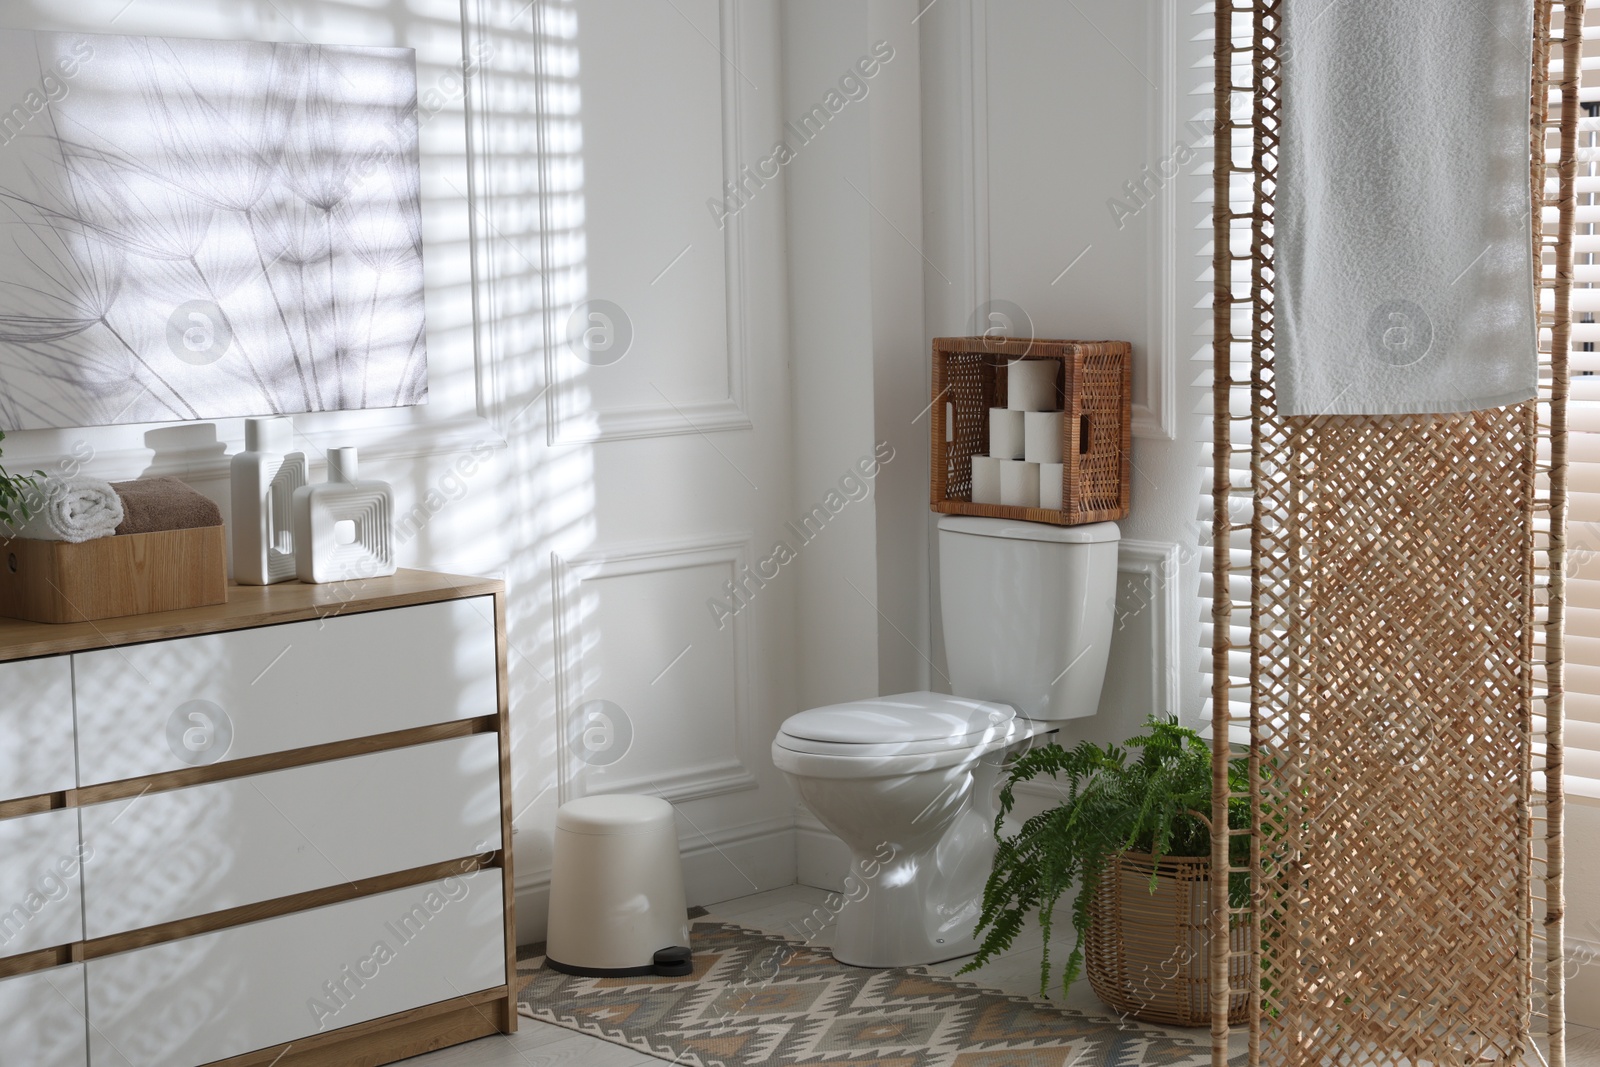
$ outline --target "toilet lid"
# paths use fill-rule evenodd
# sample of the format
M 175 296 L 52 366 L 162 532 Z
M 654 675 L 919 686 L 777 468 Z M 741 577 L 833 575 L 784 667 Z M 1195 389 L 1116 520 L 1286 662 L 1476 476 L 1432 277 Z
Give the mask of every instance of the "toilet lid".
M 914 692 L 845 703 L 808 710 L 791 717 L 783 724 L 782 734 L 791 738 L 834 744 L 878 744 L 935 741 L 957 742 L 1002 726 L 1015 718 L 1015 710 L 1008 705 L 930 692 Z

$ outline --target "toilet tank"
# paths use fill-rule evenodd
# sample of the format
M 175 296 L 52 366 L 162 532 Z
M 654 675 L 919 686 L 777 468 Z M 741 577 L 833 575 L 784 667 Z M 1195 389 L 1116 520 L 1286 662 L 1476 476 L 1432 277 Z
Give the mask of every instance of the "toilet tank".
M 1007 703 L 1028 719 L 1050 721 L 1086 717 L 1096 712 L 1103 683 L 1115 611 L 1119 530 L 1114 523 L 1061 526 L 968 516 L 944 516 L 939 523 L 940 585 L 942 624 L 951 685 L 955 695 Z

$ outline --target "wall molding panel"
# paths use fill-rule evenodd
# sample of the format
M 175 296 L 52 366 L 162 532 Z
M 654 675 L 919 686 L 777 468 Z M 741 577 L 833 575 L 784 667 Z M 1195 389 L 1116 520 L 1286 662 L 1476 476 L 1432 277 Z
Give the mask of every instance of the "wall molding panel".
M 1171 253 L 1178 181 L 1167 181 L 1157 195 L 1150 222 L 1152 251 L 1146 305 L 1148 344 L 1136 345 L 1132 428 L 1135 438 L 1176 440 L 1177 317 L 1171 301 L 1176 291 L 1176 258 Z M 965 222 L 972 263 L 971 305 L 973 313 L 994 301 L 992 261 L 994 254 L 991 234 L 989 56 L 990 0 L 965 0 L 967 11 L 961 25 L 961 79 L 964 96 L 963 166 L 970 199 Z M 1157 58 L 1164 82 L 1155 92 L 1158 118 L 1149 149 L 1152 162 L 1168 156 L 1177 138 L 1179 108 L 1176 42 L 1172 40 L 1177 0 L 1159 0 L 1160 50 Z
M 1118 613 L 1152 611 L 1154 643 L 1148 651 L 1151 688 L 1158 698 L 1157 706 L 1148 709 L 1150 714 L 1169 715 L 1178 714 L 1181 699 L 1178 673 L 1180 661 L 1180 552 L 1178 544 L 1124 539 L 1119 546 L 1119 578 L 1135 578 L 1138 593 L 1133 603 L 1125 603 L 1119 595 Z
M 561 803 L 594 792 L 659 795 L 675 804 L 758 788 L 752 752 L 757 726 L 751 700 L 749 611 L 742 611 L 731 618 L 732 661 L 726 683 L 733 694 L 729 720 L 721 725 L 730 739 L 729 751 L 699 762 L 676 766 L 672 770 L 647 774 L 605 776 L 604 782 L 592 782 L 583 760 L 570 747 L 568 724 L 582 705 L 585 694 L 585 653 L 599 639 L 588 619 L 594 605 L 585 597 L 584 583 L 613 579 L 665 574 L 710 565 L 725 568 L 728 580 L 733 581 L 751 558 L 749 534 L 742 534 L 685 541 L 638 545 L 586 553 L 568 558 L 552 554 L 552 576 L 555 629 L 555 681 L 557 712 L 558 797 Z
M 536 49 L 535 72 L 538 93 L 541 221 L 540 226 L 544 373 L 548 444 L 569 445 L 752 428 L 746 397 L 748 331 L 745 312 L 745 228 L 741 212 L 728 216 L 722 229 L 722 298 L 725 302 L 726 345 L 720 354 L 726 381 L 726 395 L 712 399 L 681 399 L 673 395 L 671 382 L 651 382 L 661 400 L 639 405 L 608 407 L 589 402 L 579 406 L 583 375 L 574 372 L 565 330 L 572 306 L 556 286 L 565 249 L 559 247 L 561 220 L 554 205 L 562 182 L 559 146 L 551 142 L 552 86 L 558 75 L 548 69 L 548 47 Z M 741 71 L 743 55 L 738 0 L 718 0 L 719 44 L 695 60 L 717 63 L 720 79 L 722 180 L 726 188 L 741 181 L 745 160 L 743 126 L 749 88 Z M 654 339 L 654 345 L 692 350 L 702 340 L 689 336 Z

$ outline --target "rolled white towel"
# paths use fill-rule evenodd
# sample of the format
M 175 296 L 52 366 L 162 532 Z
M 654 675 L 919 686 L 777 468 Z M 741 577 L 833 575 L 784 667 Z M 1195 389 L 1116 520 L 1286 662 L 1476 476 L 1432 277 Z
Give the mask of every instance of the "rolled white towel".
M 29 505 L 33 515 L 16 530 L 17 537 L 78 543 L 112 535 L 125 516 L 121 498 L 108 482 L 82 476 L 67 478 L 51 476 L 39 482 L 39 493 L 30 495 Z

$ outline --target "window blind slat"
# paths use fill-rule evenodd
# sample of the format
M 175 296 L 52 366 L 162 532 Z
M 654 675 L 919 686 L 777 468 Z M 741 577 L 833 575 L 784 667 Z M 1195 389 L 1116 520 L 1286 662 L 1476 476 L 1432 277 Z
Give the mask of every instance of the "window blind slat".
M 1593 780 L 1600 779 L 1600 722 L 1592 720 L 1582 721 L 1569 721 L 1566 725 L 1566 746 L 1567 774 Z M 1586 795 L 1600 795 L 1592 792 Z
M 1600 435 L 1587 433 L 1571 433 L 1569 437 L 1568 446 L 1569 468 L 1569 485 L 1580 485 L 1580 479 L 1588 479 L 1582 483 L 1582 487 L 1600 491 L 1600 466 L 1593 471 L 1579 470 L 1580 466 L 1591 464 L 1600 465 Z M 1590 355 L 1600 356 L 1599 352 Z
M 1600 282 L 1600 264 L 1576 264 L 1574 268 L 1574 282 L 1581 284 Z M 1541 276 L 1544 281 L 1548 282 L 1555 281 L 1555 265 L 1546 263 L 1542 268 Z M 1582 290 L 1573 290 L 1575 294 Z
M 1600 221 L 1600 206 L 1590 205 L 1579 205 L 1575 212 L 1577 225 L 1586 225 Z M 1552 233 L 1559 220 L 1558 208 L 1553 204 L 1548 204 L 1541 209 L 1542 224 L 1547 232 Z M 1595 119 L 1596 127 L 1600 131 L 1600 119 Z
M 1569 749 L 1581 747 L 1600 739 L 1600 734 L 1595 731 L 1600 728 L 1600 696 L 1586 692 L 1568 690 L 1566 697 L 1566 722 L 1573 726 L 1584 724 L 1592 729 L 1585 731 L 1577 731 L 1577 737 L 1582 738 L 1587 737 L 1588 743 L 1582 744 L 1573 738 L 1567 741 Z
M 1569 524 L 1590 523 L 1600 523 L 1600 492 L 1578 492 L 1569 490 Z M 1569 530 L 1569 536 L 1576 547 L 1581 538 L 1572 535 L 1578 532 Z
M 1566 620 L 1567 624 L 1566 631 L 1569 638 L 1585 638 L 1600 639 L 1600 607 L 1581 607 L 1574 604 L 1577 585 L 1593 585 L 1597 583 L 1568 583 L 1569 602 Z M 1588 600 L 1595 600 L 1595 592 L 1592 590 L 1586 590 Z
M 1580 435 L 1595 434 L 1600 433 L 1600 404 L 1571 404 L 1568 412 L 1569 438 L 1574 440 Z M 1570 484 L 1575 488 L 1586 483 L 1580 480 L 1584 473 L 1573 470 L 1569 472 Z M 1600 479 L 1596 479 L 1593 483 L 1600 488 Z
M 1574 288 L 1571 293 L 1571 311 L 1576 314 L 1600 312 L 1600 289 Z M 1540 294 L 1541 298 L 1541 312 L 1547 316 L 1553 315 L 1555 310 L 1555 291 L 1548 289 L 1542 289 Z

